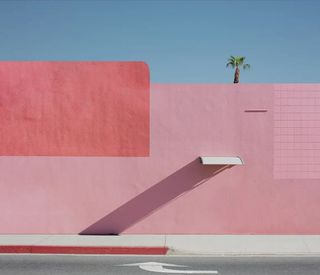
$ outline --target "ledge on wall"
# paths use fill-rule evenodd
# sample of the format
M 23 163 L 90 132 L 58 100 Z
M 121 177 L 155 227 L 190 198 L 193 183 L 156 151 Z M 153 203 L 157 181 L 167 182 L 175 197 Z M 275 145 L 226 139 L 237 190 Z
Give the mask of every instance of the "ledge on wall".
M 239 157 L 227 157 L 205 156 L 201 156 L 200 158 L 200 162 L 204 165 L 242 165 L 244 164 L 243 160 Z

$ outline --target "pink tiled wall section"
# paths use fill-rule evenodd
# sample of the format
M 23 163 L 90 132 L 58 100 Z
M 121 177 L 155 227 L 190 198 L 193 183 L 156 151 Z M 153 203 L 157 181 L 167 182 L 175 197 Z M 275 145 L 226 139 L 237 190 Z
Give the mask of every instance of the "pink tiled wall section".
M 275 89 L 274 94 L 274 177 L 277 179 L 315 179 L 320 178 L 320 89 L 300 90 Z

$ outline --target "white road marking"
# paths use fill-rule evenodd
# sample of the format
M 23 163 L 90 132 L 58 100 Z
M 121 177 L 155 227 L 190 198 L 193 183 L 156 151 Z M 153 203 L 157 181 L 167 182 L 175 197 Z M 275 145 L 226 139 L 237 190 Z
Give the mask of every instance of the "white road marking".
M 128 264 L 118 265 L 121 266 L 137 266 L 141 269 L 146 271 L 162 273 L 166 273 L 185 274 L 218 274 L 218 271 L 212 270 L 180 270 L 165 268 L 166 267 L 187 267 L 187 266 L 171 264 L 155 262 L 146 262 L 144 263 L 138 263 Z

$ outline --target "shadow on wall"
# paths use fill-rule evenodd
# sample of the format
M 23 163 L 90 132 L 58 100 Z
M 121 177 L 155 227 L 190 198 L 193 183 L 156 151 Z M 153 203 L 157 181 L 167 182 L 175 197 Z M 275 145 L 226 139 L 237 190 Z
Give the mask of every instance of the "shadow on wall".
M 205 166 L 201 164 L 198 158 L 174 173 L 148 189 L 99 220 L 95 223 L 91 225 L 80 233 L 82 235 L 116 235 L 121 233 L 159 209 L 174 199 L 193 189 L 202 184 L 211 178 L 231 166 L 217 165 L 213 165 Z

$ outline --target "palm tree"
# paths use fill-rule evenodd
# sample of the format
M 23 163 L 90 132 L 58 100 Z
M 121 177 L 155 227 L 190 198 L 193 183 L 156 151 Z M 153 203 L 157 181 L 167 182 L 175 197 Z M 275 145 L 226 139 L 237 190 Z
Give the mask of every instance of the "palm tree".
M 235 68 L 234 83 L 239 83 L 240 72 L 240 68 L 238 68 L 242 66 L 243 70 L 251 68 L 249 64 L 244 64 L 245 58 L 246 57 L 240 56 L 230 56 L 229 60 L 228 58 L 228 64 L 227 62 L 226 67 L 230 67 Z

